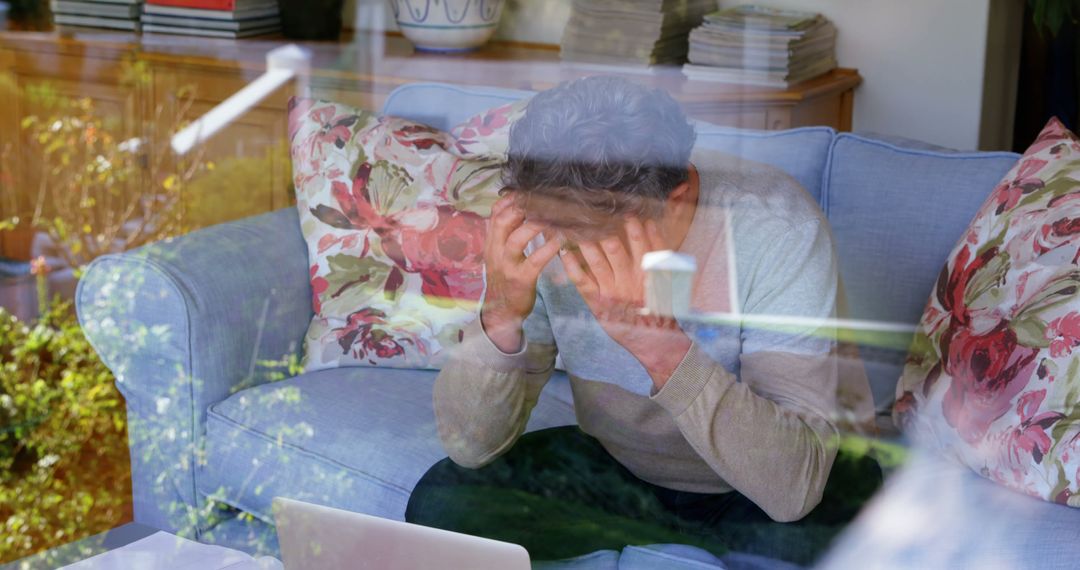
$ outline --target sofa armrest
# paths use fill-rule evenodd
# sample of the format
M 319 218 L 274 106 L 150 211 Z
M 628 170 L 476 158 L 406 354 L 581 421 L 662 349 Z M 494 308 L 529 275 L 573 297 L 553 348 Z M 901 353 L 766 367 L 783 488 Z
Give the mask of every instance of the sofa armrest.
M 103 256 L 90 264 L 78 285 L 76 302 L 79 320 L 90 342 L 113 373 L 127 403 L 136 522 L 195 537 L 209 509 L 196 493 L 197 464 L 201 457 L 207 407 L 241 388 L 262 383 L 281 373 L 283 366 L 267 364 L 298 354 L 312 314 L 306 246 L 301 234 L 296 209 L 287 209 L 209 228 L 120 254 Z

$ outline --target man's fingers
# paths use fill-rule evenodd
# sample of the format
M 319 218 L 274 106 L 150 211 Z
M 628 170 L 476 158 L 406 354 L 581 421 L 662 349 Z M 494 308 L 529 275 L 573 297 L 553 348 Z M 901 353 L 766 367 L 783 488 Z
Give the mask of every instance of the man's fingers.
M 524 222 L 525 216 L 524 212 L 517 208 L 508 206 L 502 209 L 497 213 L 492 214 L 490 232 L 488 237 L 490 242 L 497 244 L 505 243 L 510 233 Z
M 618 289 L 612 291 L 614 297 L 635 301 L 636 281 L 636 272 L 633 266 L 633 261 L 622 241 L 619 237 L 610 237 L 600 241 L 600 246 L 613 272 L 613 286 Z
M 495 218 L 500 212 L 506 208 L 510 201 L 508 196 L 503 196 L 498 199 L 492 204 L 489 218 Z
M 504 241 L 504 246 L 498 242 L 494 243 L 495 247 L 502 247 L 506 256 L 511 259 L 519 261 L 524 258 L 524 250 L 528 243 L 543 231 L 544 226 L 538 223 L 532 222 L 527 222 L 514 229 Z
M 665 250 L 669 248 L 664 238 L 661 233 L 658 225 L 655 221 L 650 219 L 644 223 L 647 238 L 649 243 L 649 251 L 655 251 Z
M 635 217 L 631 217 L 626 221 L 625 228 L 626 233 L 635 274 L 634 283 L 635 283 L 639 300 L 643 300 L 644 278 L 644 272 L 641 266 L 644 255 L 649 251 L 649 247 L 644 226 L 640 220 Z
M 649 245 L 644 226 L 639 219 L 632 217 L 627 219 L 625 226 L 626 234 L 631 256 L 639 263 L 641 259 L 649 250 Z
M 600 293 L 604 295 L 611 295 L 614 288 L 614 274 L 611 266 L 599 245 L 593 242 L 582 242 L 578 245 L 585 261 L 588 265 L 589 270 L 593 276 Z
M 581 265 L 576 255 L 566 249 L 560 250 L 560 256 L 566 273 L 571 282 L 575 285 L 588 304 L 593 297 L 597 292 L 597 286 L 595 280 L 585 270 Z
M 547 265 L 559 252 L 561 245 L 558 241 L 552 240 L 548 240 L 540 247 L 527 256 L 525 263 L 529 273 L 529 277 L 533 279 L 538 278 L 540 274 Z

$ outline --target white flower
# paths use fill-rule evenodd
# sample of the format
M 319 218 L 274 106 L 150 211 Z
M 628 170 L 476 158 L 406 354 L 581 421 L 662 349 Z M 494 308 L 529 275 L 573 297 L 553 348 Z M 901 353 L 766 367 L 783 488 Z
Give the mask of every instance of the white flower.
M 47 468 L 50 467 L 58 462 L 60 458 L 58 454 L 47 454 L 38 461 L 38 465 L 43 468 Z

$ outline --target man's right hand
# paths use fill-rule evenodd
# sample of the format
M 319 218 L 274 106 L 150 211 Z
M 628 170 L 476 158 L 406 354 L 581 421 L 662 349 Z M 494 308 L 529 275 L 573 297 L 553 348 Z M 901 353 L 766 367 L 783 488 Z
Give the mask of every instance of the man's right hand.
M 481 311 L 481 320 L 485 333 L 500 350 L 506 353 L 514 353 L 520 350 L 522 342 L 522 324 L 531 312 L 535 303 L 537 280 L 544 267 L 555 257 L 562 245 L 556 241 L 548 241 L 527 256 L 524 251 L 529 242 L 542 232 L 544 226 L 531 222 L 525 222 L 525 213 L 515 206 L 513 197 L 505 196 L 493 205 L 484 252 L 487 289 Z

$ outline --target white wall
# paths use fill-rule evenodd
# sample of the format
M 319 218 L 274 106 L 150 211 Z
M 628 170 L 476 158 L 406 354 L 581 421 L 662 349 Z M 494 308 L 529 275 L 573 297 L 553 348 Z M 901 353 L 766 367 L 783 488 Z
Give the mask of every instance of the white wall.
M 974 149 L 979 147 L 990 0 L 768 0 L 768 6 L 818 11 L 833 21 L 839 30 L 837 42 L 838 60 L 842 66 L 858 68 L 865 82 L 856 93 L 853 124 L 855 130 L 876 132 L 909 137 L 944 146 L 961 149 Z M 725 1 L 723 5 L 737 4 Z
M 987 49 L 992 3 L 999 7 L 1018 0 L 759 0 L 763 5 L 821 12 L 838 26 L 838 60 L 842 66 L 858 68 L 865 80 L 855 96 L 853 129 L 909 137 L 944 146 L 963 149 L 1007 147 L 1007 134 L 1011 133 L 1012 115 L 1008 105 L 1015 95 L 1015 68 L 1019 53 L 1011 57 L 992 49 L 991 73 L 987 74 Z M 557 44 L 570 11 L 570 0 L 509 0 L 497 37 L 526 41 Z M 346 0 L 357 29 L 393 28 L 392 15 L 385 0 Z M 1017 29 L 1015 10 L 1005 12 L 996 8 L 996 31 L 1003 26 Z M 380 11 L 385 19 L 381 24 L 363 14 Z M 722 6 L 740 5 L 748 0 L 720 0 Z M 992 108 L 983 113 L 983 102 L 986 95 Z

